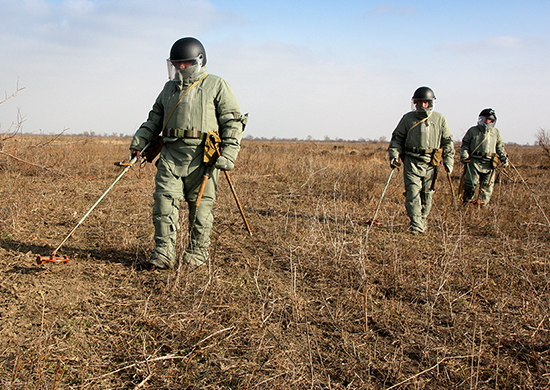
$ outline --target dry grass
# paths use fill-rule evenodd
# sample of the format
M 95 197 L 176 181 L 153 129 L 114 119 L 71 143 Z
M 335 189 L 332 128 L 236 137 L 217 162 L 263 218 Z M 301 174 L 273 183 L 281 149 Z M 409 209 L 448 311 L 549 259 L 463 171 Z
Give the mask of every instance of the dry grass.
M 441 174 L 427 234 L 419 237 L 407 235 L 401 174 L 394 176 L 377 217 L 385 225 L 370 228 L 361 223 L 372 218 L 389 171 L 384 144 L 245 142 L 237 170 L 231 173 L 255 235 L 249 239 L 225 182 L 221 182 L 210 266 L 190 275 L 183 269 L 171 272 L 142 272 L 135 266 L 152 249 L 151 213 L 154 167 L 133 168 L 59 251 L 71 257 L 70 263 L 36 266 L 34 256 L 52 251 L 121 171 L 112 164 L 127 155 L 128 139 L 65 137 L 46 143 L 44 138 L 16 137 L 5 142 L 0 158 L 2 202 L 0 209 L 0 387 L 6 389 L 550 389 L 550 328 L 548 190 L 550 182 L 544 152 L 532 147 L 508 148 L 515 167 L 500 174 L 490 209 L 452 210 L 446 178 Z M 457 187 L 460 171 L 452 177 Z

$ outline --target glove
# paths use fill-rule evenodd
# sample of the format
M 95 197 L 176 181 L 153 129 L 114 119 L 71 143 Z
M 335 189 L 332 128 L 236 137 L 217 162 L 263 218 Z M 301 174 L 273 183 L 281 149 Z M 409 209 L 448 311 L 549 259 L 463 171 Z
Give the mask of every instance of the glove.
M 450 174 L 451 174 L 453 170 L 453 166 L 449 166 L 448 164 L 442 164 L 444 165 L 444 169 Z
M 509 162 L 507 158 L 504 162 L 503 160 L 503 168 L 507 168 L 509 166 Z
M 217 159 L 217 160 L 215 164 L 215 168 L 225 171 L 230 171 L 234 169 L 234 163 L 228 158 L 222 155 Z
M 140 159 L 141 157 L 141 151 L 133 149 L 130 149 L 130 160 L 134 159 L 132 158 Z
M 470 162 L 470 155 L 469 151 L 465 149 L 461 149 L 460 152 L 460 161 L 462 164 L 466 164 Z
M 399 168 L 401 165 L 401 163 L 397 160 L 399 159 L 394 158 L 390 160 L 390 168 L 393 169 Z

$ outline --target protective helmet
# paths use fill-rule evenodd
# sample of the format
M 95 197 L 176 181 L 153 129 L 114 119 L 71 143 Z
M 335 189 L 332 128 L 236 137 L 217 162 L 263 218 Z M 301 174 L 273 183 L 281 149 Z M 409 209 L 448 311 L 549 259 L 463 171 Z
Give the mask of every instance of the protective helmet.
M 435 95 L 432 89 L 426 86 L 424 86 L 416 89 L 413 95 L 412 100 L 417 100 L 432 101 L 436 99 Z
M 484 109 L 480 112 L 479 117 L 482 117 L 490 119 L 494 122 L 496 122 L 497 119 L 495 111 L 491 108 L 487 108 L 485 109 Z
M 204 47 L 200 41 L 195 38 L 191 37 L 186 37 L 178 40 L 171 46 L 169 61 L 190 61 L 195 60 L 203 66 L 205 66 L 207 62 L 206 53 Z

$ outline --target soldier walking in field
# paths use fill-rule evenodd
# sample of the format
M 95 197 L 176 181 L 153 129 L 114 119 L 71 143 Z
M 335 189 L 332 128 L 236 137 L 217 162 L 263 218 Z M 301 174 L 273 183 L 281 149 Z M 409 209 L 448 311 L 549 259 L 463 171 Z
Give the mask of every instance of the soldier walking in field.
M 179 225 L 179 208 L 182 200 L 186 201 L 189 213 L 189 241 L 182 259 L 193 268 L 204 265 L 209 258 L 210 236 L 213 224 L 212 208 L 214 203 L 220 170 L 232 170 L 239 151 L 245 118 L 241 113 L 238 103 L 228 83 L 220 77 L 206 73 L 207 56 L 201 41 L 187 36 L 176 41 L 171 48 L 168 62 L 169 80 L 164 86 L 149 113 L 148 118 L 135 133 L 130 146 L 132 156 L 139 156 L 144 147 L 159 134 L 164 143 L 158 160 L 154 195 L 153 217 L 155 246 L 146 265 L 161 268 L 174 268 L 176 261 L 176 242 Z M 221 139 L 219 156 L 212 167 L 202 162 L 208 132 L 215 132 Z M 196 202 L 204 175 L 208 178 L 201 198 Z
M 403 160 L 406 203 L 406 209 L 410 220 L 409 229 L 412 234 L 424 233 L 426 229 L 426 221 L 432 206 L 432 198 L 437 172 L 437 168 L 442 162 L 447 172 L 451 173 L 454 165 L 454 155 L 453 138 L 444 115 L 434 111 L 435 94 L 431 88 L 425 86 L 416 89 L 412 98 L 413 110 L 407 113 L 402 117 L 393 133 L 388 150 L 391 168 L 393 169 L 400 165 L 399 159 Z
M 477 125 L 469 128 L 462 140 L 462 145 L 460 151 L 460 159 L 464 166 L 464 177 L 463 204 L 466 205 L 474 199 L 476 188 L 479 183 L 479 194 L 474 203 L 482 205 L 486 205 L 490 200 L 493 190 L 495 178 L 494 172 L 500 161 L 504 167 L 508 167 L 508 157 L 504 149 L 504 142 L 500 132 L 495 126 L 497 118 L 494 110 L 490 108 L 486 108 L 480 112 Z

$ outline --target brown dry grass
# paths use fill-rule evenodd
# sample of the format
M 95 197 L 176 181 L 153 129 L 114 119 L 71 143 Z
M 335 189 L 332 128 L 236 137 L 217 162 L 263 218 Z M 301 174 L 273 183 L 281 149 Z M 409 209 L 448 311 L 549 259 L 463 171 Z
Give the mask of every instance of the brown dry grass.
M 245 142 L 233 179 L 255 235 L 249 239 L 225 182 L 220 185 L 210 267 L 194 273 L 140 271 L 135 264 L 152 249 L 151 213 L 154 166 L 131 170 L 59 251 L 72 259 L 68 264 L 35 265 L 35 254 L 45 255 L 55 248 L 121 171 L 112 164 L 127 155 L 128 139 L 63 137 L 43 145 L 45 138 L 16 137 L 5 142 L 0 157 L 0 273 L 0 388 L 5 389 L 537 389 L 550 388 L 549 228 L 546 216 L 550 209 L 548 172 L 541 149 L 517 146 L 508 150 L 516 167 L 500 174 L 490 209 L 452 210 L 445 176 L 441 174 L 428 234 L 419 237 L 407 235 L 401 174 L 394 176 L 377 217 L 384 225 L 370 228 L 360 223 L 372 218 L 389 171 L 384 144 Z M 452 175 L 456 187 L 461 172 Z

